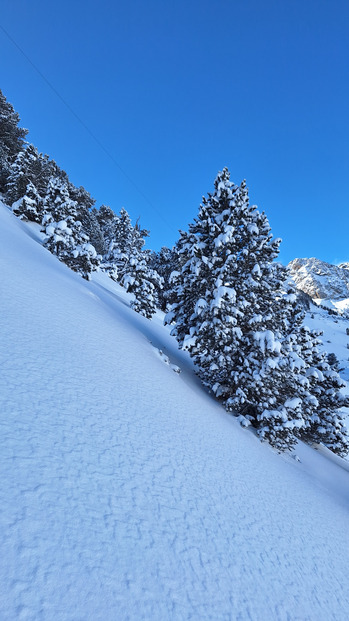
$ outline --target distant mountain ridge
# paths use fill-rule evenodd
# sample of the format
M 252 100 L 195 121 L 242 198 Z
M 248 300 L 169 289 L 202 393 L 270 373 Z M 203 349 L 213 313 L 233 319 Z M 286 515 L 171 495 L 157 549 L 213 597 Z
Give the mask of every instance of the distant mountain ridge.
M 315 258 L 296 258 L 288 264 L 293 279 L 296 284 L 297 288 L 309 295 L 314 299 L 329 299 L 340 300 L 349 297 L 349 261 L 336 266 Z

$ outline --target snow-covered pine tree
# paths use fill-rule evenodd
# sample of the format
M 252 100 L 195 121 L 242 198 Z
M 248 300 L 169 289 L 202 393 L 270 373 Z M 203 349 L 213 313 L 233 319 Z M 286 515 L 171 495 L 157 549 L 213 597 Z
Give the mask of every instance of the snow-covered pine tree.
M 281 322 L 281 347 L 279 360 L 280 368 L 282 372 L 281 381 L 274 388 L 279 391 L 275 402 L 284 401 L 288 410 L 295 413 L 285 421 L 283 409 L 274 410 L 270 408 L 258 413 L 257 422 L 259 436 L 279 448 L 283 449 L 284 435 L 288 436 L 288 445 L 292 446 L 305 428 L 317 402 L 316 398 L 311 393 L 309 381 L 306 376 L 306 363 L 304 359 L 304 351 L 307 347 L 308 343 L 303 326 L 305 311 L 294 288 L 289 285 L 277 300 L 277 305 L 274 309 L 279 315 Z M 286 268 L 279 266 L 283 273 L 283 282 L 287 277 Z M 287 425 L 279 427 L 279 419 Z M 273 390 L 274 385 L 269 383 L 269 390 Z M 281 435 L 282 441 L 279 447 L 279 440 Z
M 83 233 L 88 237 L 90 242 L 94 247 L 98 254 L 102 256 L 106 252 L 105 239 L 100 225 L 98 219 L 98 211 L 94 208 L 95 200 L 83 186 L 77 187 L 69 181 L 68 184 L 68 190 L 70 199 L 76 204 L 76 217 L 77 221 L 81 222 Z M 110 208 L 104 208 L 111 212 L 113 219 L 115 215 Z
M 127 211 L 123 208 L 122 208 L 118 217 L 114 238 L 109 249 L 109 257 L 116 263 L 118 271 L 119 279 L 121 281 L 128 270 L 129 262 L 134 260 L 141 251 L 144 245 L 144 239 L 136 228 L 132 225 L 130 217 Z
M 43 229 L 47 236 L 44 245 L 63 262 L 75 271 L 79 272 L 85 279 L 89 279 L 91 272 L 99 268 L 100 258 L 94 247 L 90 242 L 88 237 L 83 231 L 81 222 L 77 219 L 78 203 L 70 197 L 70 192 L 72 187 L 68 180 L 67 176 L 63 173 L 62 175 L 52 177 L 49 182 L 45 202 L 46 214 L 43 220 Z
M 200 231 L 201 225 L 199 220 L 195 219 L 194 223 L 189 225 L 189 232 L 180 231 L 180 238 L 175 245 L 178 259 L 177 268 L 170 274 L 170 287 L 169 296 L 170 308 L 165 316 L 164 324 L 173 324 L 171 334 L 177 339 L 180 349 L 184 349 L 184 339 L 188 343 L 188 337 L 196 336 L 196 318 L 200 311 L 200 307 L 205 304 L 205 297 L 210 275 L 210 265 L 206 257 L 208 253 L 207 249 L 203 250 L 203 241 L 200 242 Z
M 253 422 L 262 438 L 266 438 L 279 449 L 291 448 L 304 424 L 299 400 L 285 390 L 285 376 L 288 372 L 287 359 L 282 353 L 286 302 L 283 297 L 286 274 L 282 267 L 274 261 L 278 254 L 280 240 L 272 240 L 269 223 L 265 215 L 249 205 L 248 192 L 244 182 L 239 187 L 230 182 L 229 170 L 225 169 L 215 179 L 215 192 L 204 199 L 197 218 L 187 234 L 182 234 L 178 245 L 181 267 L 175 286 L 176 300 L 166 320 L 176 320 L 173 332 L 182 348 L 188 350 L 196 363 L 199 375 L 218 397 L 224 399 L 227 409 L 240 413 Z
M 64 220 L 54 221 L 52 214 L 45 214 L 43 221 L 43 230 L 47 236 L 45 240 L 44 245 L 51 253 L 56 255 L 60 261 L 64 262 L 69 268 L 81 274 L 84 279 L 89 280 L 92 272 L 98 269 L 99 263 L 99 257 L 94 247 L 89 242 L 88 238 L 82 231 L 82 226 L 79 221 L 75 221 L 73 217 L 67 216 Z
M 80 221 L 82 216 L 94 206 L 95 200 L 86 189 L 82 186 L 77 187 L 72 183 L 68 180 L 68 190 L 70 198 L 76 203 L 77 207 L 78 215 Z
M 321 443 L 335 453 L 343 457 L 349 454 L 349 440 L 348 431 L 345 422 L 344 415 L 340 410 L 344 407 L 349 408 L 349 397 L 339 391 L 347 385 L 340 377 L 338 373 L 329 366 L 324 356 L 318 366 L 318 371 L 322 371 L 323 381 L 319 381 L 314 392 L 319 404 L 314 412 L 309 429 L 304 435 L 313 442 L 317 442 Z
M 97 210 L 93 208 L 83 215 L 81 220 L 84 232 L 87 234 L 91 243 L 95 248 L 98 254 L 102 256 L 105 252 L 105 241 L 104 236 L 97 217 Z
M 76 214 L 77 220 L 81 222 L 84 232 L 88 234 L 85 228 L 85 223 L 89 228 L 90 222 L 90 211 L 95 203 L 95 199 L 92 198 L 90 194 L 83 186 L 77 187 L 72 183 L 68 180 L 68 191 L 70 199 L 75 203 L 76 207 Z
M 132 255 L 128 262 L 127 271 L 122 278 L 121 283 L 129 293 L 133 293 L 136 297 L 131 303 L 131 308 L 150 320 L 156 311 L 157 294 L 157 290 L 161 288 L 162 284 L 162 280 L 156 270 L 150 268 L 149 264 L 150 254 L 141 250 Z
M 133 271 L 133 267 L 129 265 L 130 261 L 135 261 L 140 254 L 144 245 L 144 238 L 149 232 L 139 228 L 137 224 L 133 226 L 128 212 L 122 207 L 119 216 L 115 214 L 113 220 L 110 219 L 106 228 L 107 232 L 105 236 L 107 242 L 111 234 L 112 236 L 108 249 L 103 259 L 103 264 L 102 269 L 108 272 L 111 277 L 122 283 L 126 274 Z
M 341 456 L 347 455 L 349 451 L 349 437 L 341 408 L 349 406 L 349 397 L 341 391 L 347 385 L 340 377 L 338 371 L 328 363 L 325 352 L 320 350 L 322 333 L 318 331 L 312 331 L 304 325 L 303 330 L 303 344 L 302 355 L 305 361 L 305 374 L 309 384 L 309 390 L 315 402 L 308 414 L 306 427 L 302 432 L 302 437 L 309 442 L 321 443 L 328 448 Z
M 236 298 L 235 293 L 225 281 L 223 286 L 217 280 L 217 267 L 223 267 L 224 259 L 220 248 L 216 250 L 215 243 L 216 238 L 219 246 L 222 229 L 223 218 L 229 215 L 230 209 L 229 201 L 233 201 L 233 197 L 237 190 L 237 186 L 229 182 L 229 172 L 225 169 L 217 178 L 215 182 L 216 191 L 214 195 L 209 194 L 208 199 L 204 198 L 197 217 L 189 227 L 189 232 L 182 232 L 177 245 L 179 268 L 172 276 L 173 288 L 172 295 L 173 303 L 170 311 L 165 318 L 165 323 L 176 321 L 172 333 L 177 339 L 181 348 L 188 349 L 194 357 L 198 356 L 197 361 L 202 379 L 211 387 L 217 383 L 218 375 L 222 375 L 226 381 L 224 370 L 216 365 L 214 361 L 217 357 L 216 353 L 210 353 L 205 342 L 205 336 L 199 332 L 211 326 L 219 332 L 219 326 L 221 322 L 218 311 L 222 311 L 222 317 L 225 318 L 225 307 L 231 297 Z M 226 183 L 229 191 L 225 213 L 221 218 L 218 194 L 221 190 L 222 183 Z M 220 295 L 220 300 L 216 297 L 217 304 L 212 303 L 211 297 L 216 293 Z M 212 311 L 214 316 L 207 321 L 202 318 Z M 214 344 L 214 348 L 222 348 L 218 338 Z M 222 385 L 219 391 L 217 385 L 217 392 L 222 395 Z M 234 321 L 231 316 L 228 321 Z
M 108 205 L 102 205 L 98 210 L 93 210 L 96 216 L 103 238 L 103 252 L 101 253 L 103 256 L 103 261 L 101 269 L 104 269 L 104 265 L 106 265 L 107 261 L 106 257 L 108 253 L 111 244 L 115 238 L 116 232 L 116 228 L 118 225 L 118 217 L 115 213 Z
M 140 250 L 144 243 L 142 242 L 140 248 L 134 243 L 136 235 L 129 215 L 126 210 L 122 208 L 118 217 L 113 211 L 112 219 L 107 212 L 102 213 L 105 221 L 104 228 L 104 237 L 108 245 L 106 253 L 103 259 L 103 264 L 102 268 L 115 280 L 122 282 L 124 276 L 126 272 L 126 268 L 132 256 Z
M 338 361 L 335 356 L 329 360 L 325 353 L 321 350 L 321 332 L 309 329 L 304 323 L 305 315 L 304 308 L 296 290 L 290 289 L 285 297 L 288 302 L 288 311 L 285 317 L 285 332 L 286 336 L 282 344 L 283 352 L 287 359 L 287 366 L 291 371 L 285 377 L 288 392 L 292 392 L 301 400 L 302 418 L 305 423 L 300 430 L 300 437 L 311 442 L 320 442 L 341 456 L 347 455 L 349 449 L 349 437 L 340 408 L 349 407 L 349 398 L 340 391 L 345 387 L 345 383 L 340 377 L 338 371 Z
M 58 222 L 64 220 L 69 217 L 73 218 L 75 221 L 77 218 L 77 203 L 70 198 L 67 176 L 63 175 L 51 177 L 49 181 L 47 191 L 44 202 L 45 213 L 50 213 L 54 221 Z
M 135 298 L 131 304 L 133 309 L 149 318 L 155 313 L 158 293 L 162 285 L 162 280 L 156 270 L 152 269 L 150 263 L 150 253 L 143 250 L 144 239 L 149 233 L 146 229 L 141 229 L 137 222 L 134 227 L 128 213 L 123 207 L 117 216 L 110 207 L 104 205 L 95 213 L 103 237 L 105 250 L 102 260 L 101 267 L 110 277 L 125 287 L 127 291 L 134 294 Z
M 27 134 L 28 130 L 18 127 L 20 120 L 18 113 L 14 109 L 0 90 L 0 192 L 5 192 L 10 168 L 18 153 L 23 150 L 24 141 Z
M 30 181 L 33 184 L 41 198 L 45 197 L 47 191 L 49 180 L 52 176 L 54 171 L 56 177 L 58 168 L 56 164 L 46 155 L 40 154 L 34 145 L 30 144 L 17 154 L 17 155 L 10 169 L 6 187 L 6 200 L 10 206 L 23 197 L 26 191 L 27 186 Z
M 13 213 L 21 219 L 41 223 L 43 218 L 44 210 L 44 203 L 36 188 L 30 180 L 26 187 L 24 196 L 12 204 Z
M 130 306 L 137 312 L 150 319 L 156 311 L 156 306 L 158 298 L 158 293 L 162 286 L 162 280 L 157 271 L 151 268 L 150 263 L 150 252 L 143 250 L 144 242 L 144 238 L 150 233 L 146 230 L 141 228 L 137 223 L 133 226 L 129 215 L 126 210 L 122 208 L 118 217 L 114 238 L 109 247 L 109 251 L 106 258 L 111 270 L 114 269 L 117 274 L 117 280 L 125 287 L 127 291 L 134 294 L 135 298 Z
M 177 270 L 178 266 L 177 253 L 174 248 L 170 249 L 164 246 L 160 250 L 159 252 L 151 251 L 149 266 L 157 272 L 162 279 L 163 283 L 162 289 L 158 290 L 158 305 L 165 313 L 169 308 L 172 286 L 170 281 L 171 279 L 171 274 Z
M 21 150 L 17 155 L 9 170 L 9 174 L 6 185 L 6 201 L 11 206 L 25 195 L 29 181 L 32 181 L 30 174 L 27 173 L 35 163 L 38 153 L 34 146 L 30 143 L 26 148 Z

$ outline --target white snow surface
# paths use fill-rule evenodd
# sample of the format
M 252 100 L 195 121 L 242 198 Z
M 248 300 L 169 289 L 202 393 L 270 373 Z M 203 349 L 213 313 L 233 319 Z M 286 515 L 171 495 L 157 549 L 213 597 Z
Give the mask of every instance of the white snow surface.
M 324 306 L 329 309 L 333 309 L 339 311 L 339 313 L 344 315 L 348 314 L 349 310 L 349 298 L 339 299 L 340 300 L 332 299 L 326 299 L 316 298 L 313 300 L 315 304 Z
M 0 204 L 0 324 L 1 472 L 0 523 L 0 620 L 116 621 L 216 620 L 347 621 L 349 612 L 349 508 L 348 463 L 322 448 L 319 452 L 300 443 L 294 456 L 278 454 L 245 429 L 205 392 L 193 373 L 191 362 L 162 325 L 161 312 L 150 322 L 129 309 L 130 296 L 104 274 L 93 275 L 92 282 L 85 282 L 41 246 L 37 226 L 23 223 Z
M 308 327 L 323 332 L 321 338 L 323 345 L 323 349 L 328 353 L 334 353 L 338 358 L 341 377 L 347 381 L 349 380 L 349 336 L 346 332 L 349 327 L 349 319 L 339 315 L 335 316 L 331 315 L 324 309 L 318 307 L 314 304 L 307 313 L 305 322 Z

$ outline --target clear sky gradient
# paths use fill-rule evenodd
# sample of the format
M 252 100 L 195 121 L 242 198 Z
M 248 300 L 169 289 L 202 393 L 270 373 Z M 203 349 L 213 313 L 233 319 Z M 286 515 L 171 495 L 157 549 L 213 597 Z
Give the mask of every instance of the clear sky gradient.
M 0 23 L 13 41 L 0 29 L 0 88 L 21 116 L 21 125 L 31 130 L 28 139 L 58 162 L 75 184 L 85 186 L 100 204 L 109 204 L 117 213 L 124 205 L 134 221 L 140 216 L 141 225 L 152 230 L 148 247 L 171 246 L 197 213 L 202 196 L 211 191 L 217 171 L 228 165 L 233 181 L 247 180 L 251 201 L 268 214 L 274 235 L 283 238 L 280 258 L 285 263 L 294 258 L 313 256 L 331 262 L 349 261 L 349 0 L 164 0 L 92 1 L 2 0 Z

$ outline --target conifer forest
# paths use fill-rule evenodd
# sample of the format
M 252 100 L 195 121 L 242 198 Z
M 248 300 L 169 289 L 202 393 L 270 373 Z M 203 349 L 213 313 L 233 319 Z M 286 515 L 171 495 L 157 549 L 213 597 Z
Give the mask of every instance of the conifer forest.
M 100 270 L 133 294 L 132 309 L 151 321 L 157 309 L 161 309 L 179 349 L 187 351 L 194 362 L 196 373 L 203 385 L 244 427 L 252 426 L 259 437 L 280 451 L 292 449 L 300 438 L 310 444 L 319 442 L 342 457 L 349 453 L 349 440 L 341 411 L 341 407 L 349 407 L 349 398 L 341 390 L 345 384 L 319 346 L 321 333 L 306 327 L 304 303 L 286 268 L 278 260 L 281 240 L 273 237 L 266 213 L 250 203 L 246 181 L 235 184 L 228 169 L 223 167 L 217 174 L 212 187 L 209 182 L 195 218 L 179 236 L 173 248 L 162 247 L 160 251 L 152 251 L 145 247 L 149 231 L 138 222 L 134 223 L 124 207 L 117 214 L 114 206 L 102 205 L 98 207 L 86 188 L 75 186 L 55 161 L 27 141 L 27 130 L 21 128 L 19 115 L 0 90 L 0 194 L 17 218 L 40 225 L 44 247 L 69 268 L 88 281 L 94 271 Z

